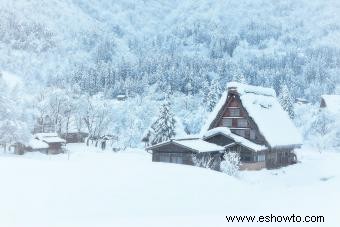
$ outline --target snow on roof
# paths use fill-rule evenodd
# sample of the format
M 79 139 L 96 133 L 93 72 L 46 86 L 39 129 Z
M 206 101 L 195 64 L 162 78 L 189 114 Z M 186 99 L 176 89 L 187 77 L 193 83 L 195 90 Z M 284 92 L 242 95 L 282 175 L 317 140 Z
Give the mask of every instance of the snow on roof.
M 63 143 L 67 142 L 63 139 L 59 137 L 57 133 L 37 133 L 36 135 L 35 133 L 35 138 L 36 138 L 47 143 Z
M 28 146 L 32 148 L 33 149 L 45 149 L 49 147 L 50 146 L 46 143 L 40 140 L 36 139 L 31 139 L 29 142 Z
M 172 139 L 168 141 L 163 142 L 147 148 L 147 150 L 151 150 L 154 148 L 159 147 L 166 144 L 173 143 L 182 146 L 200 153 L 205 152 L 210 152 L 223 151 L 225 150 L 224 147 L 211 143 L 204 141 L 205 140 L 194 138 L 196 139 L 190 139 L 184 138 L 186 139 Z
M 182 140 L 174 140 L 173 142 L 189 148 L 195 150 L 199 152 L 207 152 L 220 151 L 224 151 L 224 147 L 211 143 L 205 141 L 201 139 L 184 139 Z
M 340 114 L 340 95 L 323 95 L 321 96 L 325 103 L 326 107 L 325 107 L 330 113 L 335 114 Z
M 302 144 L 302 139 L 300 134 L 291 120 L 287 112 L 283 110 L 276 97 L 276 93 L 273 89 L 247 85 L 235 82 L 228 83 L 228 91 L 225 91 L 221 99 L 210 115 L 203 129 L 202 134 L 208 131 L 211 124 L 218 114 L 224 105 L 227 99 L 228 92 L 233 91 L 239 94 L 242 104 L 247 111 L 249 115 L 257 125 L 261 134 L 264 136 L 269 146 L 274 147 L 278 147 L 296 145 Z
M 246 147 L 254 151 L 260 151 L 267 150 L 267 147 L 263 145 L 259 145 L 249 140 L 235 134 L 231 132 L 229 128 L 223 127 L 216 127 L 218 128 L 214 128 L 206 132 L 203 136 L 203 138 L 208 138 L 218 134 L 221 134 L 226 136 L 234 140 L 236 143 Z M 226 145 L 227 146 L 230 144 Z
M 235 90 L 240 94 L 248 94 L 250 93 L 259 95 L 270 96 L 276 97 L 276 93 L 274 89 L 257 86 L 250 85 L 244 84 L 237 82 L 229 82 L 227 85 L 228 89 Z

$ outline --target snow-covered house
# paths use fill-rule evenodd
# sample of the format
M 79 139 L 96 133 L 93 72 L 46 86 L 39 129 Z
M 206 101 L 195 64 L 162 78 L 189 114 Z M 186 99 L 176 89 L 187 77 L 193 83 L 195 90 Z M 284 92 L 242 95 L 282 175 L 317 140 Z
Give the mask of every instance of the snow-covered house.
M 116 99 L 119 101 L 123 101 L 127 100 L 127 96 L 123 94 L 120 94 L 116 96 Z
M 286 112 L 282 108 L 277 99 L 274 89 L 247 85 L 234 82 L 228 83 L 228 89 L 223 94 L 219 102 L 214 109 L 208 119 L 203 129 L 203 139 L 209 142 L 221 145 L 225 147 L 227 151 L 237 151 L 240 155 L 242 164 L 240 168 L 247 169 L 275 168 L 293 163 L 296 159 L 294 149 L 300 147 L 302 143 L 301 136 Z
M 183 138 L 181 139 L 172 139 L 168 141 L 157 144 L 147 148 L 147 149 L 152 151 L 152 158 L 153 162 L 163 162 L 180 164 L 193 165 L 200 165 L 195 161 L 197 156 L 197 160 L 203 160 L 202 157 L 206 157 L 206 161 L 210 162 L 209 165 L 212 169 L 219 170 L 219 164 L 223 155 L 225 148 L 221 146 L 211 143 L 205 141 L 199 138 Z
M 59 137 L 57 133 L 38 133 L 34 135 L 34 138 L 38 140 L 47 144 L 48 146 L 48 153 L 51 154 L 56 154 L 63 153 L 64 151 L 64 145 L 66 144 L 66 140 L 63 139 Z
M 289 117 L 288 113 L 284 111 L 277 99 L 274 89 L 247 85 L 235 82 L 231 82 L 214 109 L 209 116 L 205 125 L 202 129 L 202 134 L 200 139 L 183 140 L 172 140 L 152 146 L 146 149 L 153 151 L 153 161 L 189 164 L 193 164 L 192 160 L 194 152 L 200 153 L 204 152 L 208 153 L 213 152 L 219 156 L 221 161 L 224 152 L 235 152 L 239 153 L 241 160 L 241 169 L 255 170 L 265 168 L 275 168 L 291 164 L 296 162 L 296 156 L 293 149 L 301 147 L 302 141 L 301 136 Z
M 334 115 L 340 114 L 340 95 L 322 95 L 321 98 L 320 108 L 325 109 L 330 113 Z
M 86 138 L 89 136 L 88 130 L 82 122 L 78 122 L 76 119 L 72 118 L 71 118 L 67 126 L 66 128 L 66 126 L 62 128 L 62 132 L 60 133 L 60 137 L 66 140 L 66 143 L 84 143 Z

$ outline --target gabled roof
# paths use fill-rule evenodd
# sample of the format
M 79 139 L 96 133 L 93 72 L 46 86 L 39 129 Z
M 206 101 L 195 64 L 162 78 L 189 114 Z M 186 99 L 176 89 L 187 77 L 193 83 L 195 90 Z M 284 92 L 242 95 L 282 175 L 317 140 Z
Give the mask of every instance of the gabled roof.
M 40 140 L 36 139 L 32 139 L 28 142 L 30 143 L 27 145 L 33 149 L 45 149 L 49 148 L 49 145 L 46 143 Z
M 239 95 L 240 99 L 250 118 L 252 118 L 261 133 L 270 147 L 274 148 L 275 147 L 298 146 L 302 144 L 302 137 L 289 117 L 288 113 L 283 110 L 277 99 L 275 91 L 270 88 L 266 88 L 248 85 L 235 82 L 228 83 L 228 90 L 224 92 L 219 102 L 209 117 L 201 133 L 204 133 L 213 127 L 212 124 L 218 115 L 223 109 L 228 97 L 228 92 Z
M 225 150 L 224 147 L 211 143 L 205 141 L 201 139 L 195 138 L 193 139 L 174 139 L 164 142 L 163 142 L 147 148 L 147 150 L 151 150 L 162 146 L 167 145 L 172 143 L 186 148 L 198 153 L 207 152 L 212 152 L 223 151 Z
M 324 102 L 324 105 L 326 106 L 321 106 L 327 109 L 331 114 L 340 114 L 340 95 L 322 95 L 321 97 Z
M 35 138 L 45 142 L 48 143 L 66 143 L 66 140 L 63 139 L 58 136 L 57 133 L 38 133 L 34 135 Z
M 247 139 L 237 135 L 231 132 L 229 128 L 225 127 L 216 127 L 218 128 L 214 128 L 208 131 L 203 135 L 203 139 L 207 139 L 219 134 L 222 135 L 223 135 L 233 140 L 235 143 L 232 144 L 238 144 L 256 152 L 258 151 L 262 151 L 267 150 L 267 147 L 263 145 L 259 145 Z M 229 144 L 228 144 L 224 147 L 228 147 L 231 145 Z

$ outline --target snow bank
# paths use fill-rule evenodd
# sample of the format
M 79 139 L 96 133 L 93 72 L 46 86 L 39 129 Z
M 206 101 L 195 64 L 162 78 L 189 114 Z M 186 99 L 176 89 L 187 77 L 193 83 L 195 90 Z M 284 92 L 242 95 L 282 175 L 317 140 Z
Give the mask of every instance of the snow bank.
M 276 170 L 265 170 L 253 172 L 242 172 L 237 179 L 218 172 L 196 167 L 164 163 L 152 163 L 149 153 L 138 151 L 132 152 L 105 153 L 92 150 L 84 145 L 71 145 L 69 161 L 66 154 L 48 156 L 38 153 L 30 153 L 20 157 L 0 155 L 0 177 L 2 186 L 0 190 L 0 226 L 9 227 L 80 227 L 139 226 L 156 227 L 191 226 L 204 227 L 208 226 L 221 227 L 229 226 L 225 219 L 226 215 L 301 215 L 324 215 L 326 223 L 275 223 L 279 226 L 319 227 L 330 226 L 339 226 L 340 220 L 338 213 L 340 205 L 337 199 L 340 188 L 340 154 L 312 152 L 308 150 L 301 151 L 301 163 Z M 235 223 L 231 226 L 263 226 L 263 223 L 239 224 Z

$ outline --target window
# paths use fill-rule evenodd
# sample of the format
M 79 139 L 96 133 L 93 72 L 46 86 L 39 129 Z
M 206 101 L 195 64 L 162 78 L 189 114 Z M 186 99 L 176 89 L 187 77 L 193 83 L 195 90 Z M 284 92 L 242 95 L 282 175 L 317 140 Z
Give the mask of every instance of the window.
M 247 119 L 238 119 L 237 123 L 238 127 L 244 128 L 248 127 L 248 124 Z
M 248 151 L 242 151 L 240 154 L 240 161 L 245 162 L 252 162 L 253 160 L 253 156 L 252 152 Z
M 230 118 L 223 118 L 222 121 L 222 126 L 225 127 L 232 127 L 232 119 Z
M 250 130 L 250 138 L 251 140 L 255 140 L 256 138 L 256 131 L 254 130 Z
M 257 160 L 258 162 L 262 162 L 265 161 L 265 154 L 258 154 Z
M 229 108 L 229 112 L 231 117 L 239 117 L 240 115 L 240 109 L 238 108 Z
M 240 136 L 245 137 L 246 135 L 245 131 L 246 133 L 246 130 L 233 130 L 233 134 L 234 133 Z

